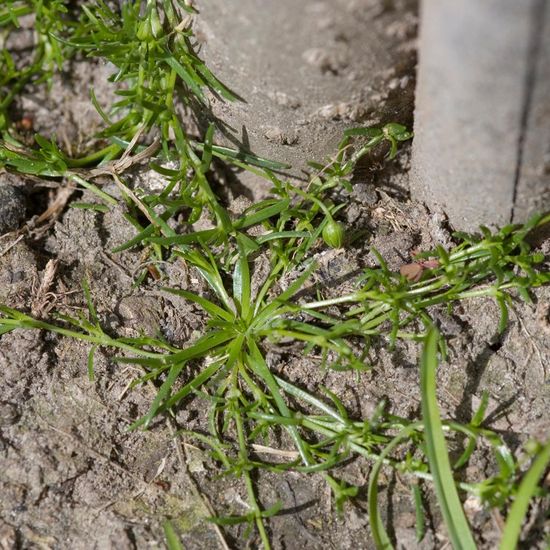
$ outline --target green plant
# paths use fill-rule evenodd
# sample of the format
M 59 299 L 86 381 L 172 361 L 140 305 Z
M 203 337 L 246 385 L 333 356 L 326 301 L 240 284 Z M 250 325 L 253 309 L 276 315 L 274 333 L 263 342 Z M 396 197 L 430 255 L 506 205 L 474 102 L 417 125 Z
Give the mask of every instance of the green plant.
M 421 370 L 422 416 L 424 420 L 425 428 L 424 437 L 428 462 L 434 479 L 435 491 L 449 535 L 453 548 L 462 549 L 475 549 L 476 545 L 464 513 L 456 488 L 438 407 L 436 397 L 437 344 L 438 336 L 438 331 L 431 327 L 427 335 L 422 358 Z
M 457 301 L 485 296 L 495 298 L 501 309 L 500 331 L 506 327 L 509 306 L 515 293 L 530 301 L 530 289 L 550 282 L 544 256 L 529 249 L 527 233 L 550 222 L 550 216 L 537 216 L 525 225 L 510 225 L 494 233 L 482 227 L 480 235 L 455 235 L 460 244 L 449 251 L 441 247 L 418 255 L 414 277 L 392 272 L 377 251 L 378 267 L 364 270 L 350 293 L 327 299 L 311 279 L 316 269 L 315 255 L 324 244 L 339 249 L 352 237 L 338 218 L 344 204 L 335 203 L 336 191 L 351 188 L 350 180 L 357 162 L 376 148 L 385 147 L 391 159 L 412 134 L 399 124 L 347 130 L 335 156 L 324 164 L 310 163 L 315 171 L 306 186 L 297 186 L 276 174 L 283 164 L 214 144 L 214 125 L 202 136 L 189 136 L 181 115 L 203 110 L 211 93 L 232 101 L 239 99 L 214 76 L 197 55 L 190 22 L 194 11 L 184 2 L 173 0 L 147 0 L 142 13 L 140 1 L 123 2 L 120 12 L 101 0 L 85 2 L 79 17 L 57 0 L 8 1 L 0 10 L 0 23 L 5 36 L 16 30 L 20 17 L 34 13 L 36 34 L 32 61 L 22 66 L 19 59 L 3 50 L 0 66 L 0 167 L 55 180 L 64 177 L 94 194 L 96 202 L 71 205 L 104 212 L 120 203 L 93 181 L 100 175 L 112 177 L 121 192 L 126 218 L 137 234 L 116 251 L 142 246 L 153 263 L 179 260 L 198 272 L 210 289 L 207 297 L 177 287 L 160 290 L 198 305 L 208 320 L 204 333 L 182 350 L 157 337 L 124 338 L 108 335 L 101 326 L 87 281 L 83 285 L 88 315 L 55 315 L 51 321 L 40 320 L 0 304 L 0 336 L 18 328 L 50 331 L 89 343 L 88 376 L 94 378 L 94 356 L 98 347 L 114 348 L 121 354 L 113 361 L 139 365 L 144 371 L 133 385 L 154 384 L 158 390 L 147 414 L 133 424 L 132 429 L 151 427 L 158 415 L 171 414 L 191 399 L 203 399 L 210 407 L 208 433 L 187 434 L 208 447 L 225 470 L 243 479 L 251 508 L 247 514 L 211 518 L 222 525 L 245 523 L 256 527 L 265 548 L 270 545 L 265 523 L 281 509 L 278 501 L 265 508 L 258 498 L 253 476 L 255 470 L 321 472 L 333 492 L 337 509 L 341 514 L 347 501 L 356 497 L 359 489 L 339 479 L 335 469 L 350 457 L 361 456 L 373 463 L 367 496 L 372 534 L 378 548 L 392 546 L 379 512 L 379 473 L 386 467 L 412 479 L 419 539 L 425 531 L 420 486 L 434 486 L 453 545 L 468 548 L 473 544 L 459 498 L 461 490 L 480 498 L 487 506 L 510 507 L 502 548 L 508 548 L 517 540 L 530 497 L 541 492 L 537 484 L 548 461 L 548 444 L 537 447 L 532 467 L 520 482 L 521 467 L 498 434 L 483 427 L 487 398 L 467 424 L 440 419 L 435 396 L 437 349 L 445 356 L 445 338 L 434 330 L 431 313 L 435 305 L 451 308 Z M 322 387 L 316 396 L 291 383 L 267 363 L 266 350 L 286 340 L 301 344 L 304 353 L 320 354 L 320 367 L 365 371 L 368 349 L 387 340 L 394 346 L 399 338 L 424 344 L 421 387 L 423 410 L 421 418 L 409 419 L 393 415 L 382 402 L 370 418 L 353 419 L 336 393 Z M 72 159 L 52 137 L 36 136 L 32 148 L 19 138 L 10 119 L 12 102 L 25 86 L 51 83 L 52 75 L 77 53 L 112 64 L 115 69 L 110 81 L 120 99 L 112 105 L 100 105 L 92 91 L 91 100 L 105 123 L 89 150 Z M 237 217 L 230 214 L 212 188 L 211 164 L 215 157 L 271 181 L 271 197 L 250 206 Z M 490 449 L 496 474 L 478 483 L 455 482 L 456 474 L 468 461 L 481 441 Z M 149 167 L 165 178 L 167 186 L 158 194 L 133 188 L 124 172 L 136 159 L 149 162 Z M 295 445 L 295 456 L 282 464 L 260 461 L 253 452 L 256 446 L 278 437 Z M 451 434 L 464 440 L 464 451 L 453 465 L 447 457 L 446 440 Z M 265 278 L 255 285 L 251 263 L 261 255 L 270 264 Z M 170 548 L 181 547 L 171 522 L 163 524 Z M 194 230 L 194 223 L 202 216 L 212 222 L 209 229 Z M 134 283 L 138 286 L 148 274 L 145 269 Z
M 212 401 L 209 443 L 218 459 L 233 473 L 244 476 L 253 510 L 246 517 L 219 518 L 222 525 L 249 520 L 256 523 L 265 546 L 269 543 L 262 523 L 278 508 L 262 509 L 256 499 L 250 473 L 251 469 L 263 467 L 279 470 L 294 468 L 304 471 L 317 471 L 333 468 L 352 453 L 360 454 L 376 462 L 369 491 L 373 533 L 380 546 L 386 546 L 388 541 L 377 514 L 376 481 L 379 469 L 385 464 L 427 480 L 435 479 L 442 503 L 454 488 L 449 468 L 438 465 L 444 443 L 438 435 L 439 452 L 428 452 L 428 464 L 419 459 L 401 461 L 389 458 L 397 445 L 407 443 L 418 449 L 423 435 L 442 433 L 433 417 L 433 377 L 423 391 L 427 404 L 432 403 L 420 423 L 392 416 L 382 409 L 368 422 L 351 422 L 337 396 L 327 393 L 335 408 L 281 379 L 271 372 L 262 353 L 263 341 L 291 337 L 347 362 L 351 368 L 364 368 L 360 357 L 355 356 L 346 342 L 347 338 L 360 335 L 368 340 L 382 332 L 380 318 L 366 328 L 362 317 L 365 311 L 375 310 L 387 320 L 395 318 L 389 312 L 387 303 L 400 306 L 399 324 L 410 321 L 411 308 L 401 294 L 409 286 L 407 299 L 419 300 L 415 310 L 419 319 L 429 322 L 425 309 L 434 304 L 479 295 L 492 295 L 506 304 L 505 291 L 521 284 L 523 288 L 546 281 L 547 274 L 535 271 L 539 257 L 531 256 L 522 240 L 529 229 L 546 220 L 538 218 L 526 227 L 506 228 L 498 234 L 466 243 L 448 256 L 455 261 L 439 266 L 425 282 L 413 283 L 398 278 L 398 292 L 387 283 L 395 278 L 383 264 L 378 270 L 368 270 L 374 284 L 379 282 L 376 273 L 387 286 L 385 295 L 372 289 L 337 303 L 351 303 L 352 319 L 343 321 L 318 313 L 308 321 L 296 318 L 328 305 L 320 302 L 298 303 L 291 300 L 315 268 L 313 264 L 280 294 L 269 293 L 277 279 L 270 274 L 255 296 L 252 292 L 246 239 L 238 232 L 234 238 L 236 247 L 228 262 L 233 268 L 231 289 L 227 290 L 219 261 L 206 248 L 182 246 L 174 252 L 196 268 L 211 288 L 215 301 L 182 290 L 165 289 L 199 305 L 210 317 L 206 332 L 188 348 L 179 350 L 161 341 L 148 338 L 112 339 L 101 330 L 86 287 L 91 320 L 60 317 L 78 330 L 67 329 L 31 318 L 2 306 L 1 331 L 6 332 L 16 327 L 45 329 L 129 352 L 132 356 L 115 359 L 141 365 L 146 372 L 136 383 L 163 379 L 149 413 L 133 425 L 147 427 L 156 415 L 168 412 L 193 395 L 201 395 Z M 484 406 L 469 425 L 443 423 L 446 428 L 464 434 L 470 442 L 454 468 L 466 463 L 479 438 L 487 439 L 494 451 L 501 472 L 491 480 L 475 485 L 459 485 L 487 502 L 501 506 L 513 493 L 517 468 L 501 439 L 492 432 L 479 427 L 483 417 Z M 255 438 L 269 438 L 269 430 L 282 428 L 287 430 L 298 451 L 297 460 L 283 465 L 265 465 L 249 458 L 249 448 Z M 427 375 L 434 370 L 436 347 L 442 343 L 435 331 L 428 332 L 423 371 Z M 174 391 L 177 381 L 191 361 L 207 360 L 203 368 Z M 340 504 L 355 493 L 326 476 Z M 288 407 L 287 395 L 313 408 L 310 414 L 297 413 Z M 475 292 L 465 282 L 466 276 L 478 285 L 493 274 L 493 283 Z M 494 287 L 495 265 L 487 265 L 499 258 L 497 264 L 509 276 L 501 278 L 498 289 Z M 238 444 L 237 457 L 226 454 L 234 433 Z M 529 280 L 505 266 L 516 265 L 531 272 Z M 310 431 L 322 438 L 313 446 L 303 436 Z M 497 248 L 507 252 L 502 257 L 490 253 L 495 242 Z M 451 285 L 449 277 L 450 267 L 460 285 Z M 392 330 L 396 338 L 412 335 Z M 396 438 L 389 434 L 396 429 L 402 430 Z M 459 518 L 456 511 L 444 517 Z M 464 533 L 459 527 L 450 532 Z M 312 413 L 317 408 L 323 416 Z M 415 337 L 423 341 L 422 332 Z
M 499 438 L 488 430 L 479 430 L 478 426 L 482 422 L 485 406 L 481 406 L 469 426 L 462 426 L 452 422 L 441 422 L 436 396 L 436 372 L 438 365 L 437 356 L 439 333 L 432 325 L 425 336 L 420 372 L 422 401 L 422 417 L 420 421 L 405 426 L 387 445 L 376 462 L 369 481 L 369 512 L 373 537 L 377 547 L 387 549 L 393 547 L 379 514 L 378 495 L 378 478 L 384 459 L 398 446 L 409 442 L 416 432 L 422 431 L 429 468 L 434 484 L 436 496 L 453 548 L 477 548 L 458 494 L 454 473 L 472 453 L 473 449 L 471 444 L 479 438 L 486 438 L 492 445 L 501 470 L 500 474 L 475 486 L 457 485 L 462 489 L 468 491 L 495 506 L 502 507 L 507 502 L 512 502 L 502 535 L 500 548 L 516 548 L 529 501 L 539 493 L 538 482 L 550 459 L 550 444 L 541 445 L 535 444 L 536 451 L 532 453 L 533 459 L 531 467 L 518 485 L 519 467 Z M 448 430 L 469 435 L 469 443 L 464 453 L 455 464 L 451 465 L 445 434 Z M 500 494 L 498 500 L 491 500 L 495 493 L 486 489 L 489 484 Z
M 91 99 L 107 125 L 100 135 L 107 138 L 115 137 L 119 140 L 130 140 L 138 133 L 148 132 L 153 128 L 159 127 L 164 153 L 169 155 L 169 143 L 174 141 L 180 155 L 186 154 L 182 147 L 185 133 L 177 111 L 177 101 L 188 107 L 194 102 L 206 103 L 204 90 L 208 89 L 226 99 L 233 100 L 238 98 L 214 76 L 195 52 L 190 24 L 194 10 L 181 0 L 148 0 L 144 14 L 140 15 L 141 2 L 123 2 L 120 12 L 115 11 L 102 2 L 92 3 L 83 6 L 83 14 L 76 29 L 65 43 L 91 57 L 105 59 L 117 69 L 109 79 L 117 86 L 116 93 L 121 99 L 107 112 L 98 103 L 93 93 Z
M 68 10 L 62 0 L 24 0 L 18 1 L 8 0 L 0 9 L 0 45 L 1 49 L 0 66 L 0 133 L 10 126 L 9 110 L 13 101 L 25 86 L 32 84 L 38 85 L 42 83 L 51 84 L 52 74 L 61 69 L 65 60 L 71 57 L 72 53 L 54 38 L 53 34 L 69 31 L 73 24 L 68 17 Z M 34 15 L 34 26 L 35 46 L 31 59 L 22 66 L 18 59 L 5 48 L 4 44 L 10 33 L 20 27 L 19 19 L 29 15 Z
M 542 253 L 532 253 L 525 239 L 526 235 L 535 228 L 545 226 L 550 220 L 550 216 L 534 216 L 526 225 L 509 225 L 494 234 L 482 227 L 482 236 L 455 234 L 463 242 L 449 252 L 439 245 L 435 250 L 419 254 L 416 258 L 431 258 L 432 268 L 425 271 L 420 281 L 412 282 L 403 275 L 389 270 L 383 258 L 376 252 L 380 266 L 375 269 L 367 269 L 358 282 L 362 284 L 356 292 L 336 298 L 311 302 L 304 306 L 308 310 L 315 311 L 332 306 L 346 306 L 346 310 L 338 321 L 359 322 L 361 332 L 368 338 L 382 335 L 380 329 L 386 321 L 391 322 L 390 341 L 394 342 L 396 338 L 422 338 L 422 333 L 415 329 L 411 332 L 403 331 L 406 327 L 415 325 L 416 321 L 429 322 L 429 308 L 442 304 L 452 305 L 455 301 L 485 296 L 494 298 L 501 308 L 501 317 L 498 328 L 501 333 L 506 326 L 508 318 L 508 307 L 511 301 L 511 290 L 517 291 L 524 300 L 531 302 L 529 290 L 550 282 L 550 275 L 547 270 L 538 268 L 545 259 Z

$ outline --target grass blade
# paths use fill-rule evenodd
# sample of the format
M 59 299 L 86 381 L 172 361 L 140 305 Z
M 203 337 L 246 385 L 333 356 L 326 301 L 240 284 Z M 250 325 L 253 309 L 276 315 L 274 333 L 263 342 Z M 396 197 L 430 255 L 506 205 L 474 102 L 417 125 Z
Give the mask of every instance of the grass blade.
M 510 509 L 503 533 L 500 545 L 500 550 L 513 550 L 519 547 L 518 542 L 521 532 L 521 528 L 528 509 L 530 500 L 537 488 L 540 478 L 544 473 L 550 462 L 550 440 L 538 453 L 531 467 L 522 480 L 517 493 L 513 504 Z
M 436 372 L 438 364 L 437 353 L 439 333 L 435 327 L 431 327 L 426 337 L 422 358 L 420 376 L 421 380 L 422 410 L 423 419 L 425 426 L 424 436 L 426 447 L 426 452 L 431 472 L 433 476 L 436 495 L 446 525 L 449 532 L 450 541 L 455 549 L 475 550 L 476 546 L 460 500 L 457 491 L 451 468 L 436 397 Z
M 419 422 L 406 427 L 397 434 L 386 446 L 380 454 L 378 459 L 374 465 L 370 474 L 368 490 L 368 500 L 369 520 L 371 529 L 371 533 L 376 546 L 380 550 L 387 550 L 394 549 L 383 524 L 378 507 L 378 479 L 381 468 L 385 460 L 396 446 L 410 437 L 413 432 L 420 427 Z
M 416 523 L 416 539 L 418 543 L 422 541 L 425 535 L 425 516 L 420 485 L 417 483 L 412 485 L 413 500 L 415 505 Z
M 222 308 L 205 298 L 187 291 L 168 287 L 163 287 L 162 290 L 182 297 L 197 304 L 209 314 L 213 318 L 219 318 L 231 323 L 235 321 L 235 316 L 230 312 Z
M 212 154 L 217 157 L 226 160 L 228 159 L 242 162 L 246 164 L 272 170 L 278 171 L 291 168 L 292 167 L 288 164 L 263 158 L 244 151 L 237 150 L 217 145 L 212 145 Z M 194 147 L 200 151 L 202 151 L 204 144 L 190 140 L 189 141 Z
M 268 201 L 264 201 L 264 203 L 273 203 L 253 213 L 248 213 L 236 222 L 235 227 L 242 229 L 258 224 L 266 220 L 279 214 L 288 208 L 290 204 L 289 198 L 284 200 L 279 200 L 275 202 L 270 200 Z
M 88 377 L 90 382 L 95 382 L 94 363 L 95 352 L 97 348 L 97 346 L 92 346 L 88 355 L 88 363 L 87 361 L 88 369 Z
M 166 520 L 163 525 L 163 527 L 166 539 L 166 545 L 169 550 L 184 550 L 184 548 L 180 541 L 175 529 L 170 521 Z
M 250 274 L 247 256 L 244 250 L 246 245 L 239 237 L 240 235 L 237 237 L 239 252 L 240 252 L 235 266 L 233 278 L 233 297 L 236 301 L 240 310 L 241 317 L 248 320 L 250 308 L 251 288 Z
M 275 378 L 269 369 L 257 345 L 252 339 L 248 339 L 248 346 L 250 351 L 249 364 L 255 372 L 263 381 L 267 387 L 281 415 L 292 420 L 293 416 L 281 394 L 280 389 Z M 309 454 L 295 426 L 289 424 L 288 429 L 297 447 L 303 461 L 306 465 L 310 465 L 311 461 Z
M 186 363 L 182 362 L 183 363 L 177 363 L 171 366 L 168 376 L 159 389 L 147 414 L 143 419 L 143 428 L 146 429 L 148 428 L 152 419 L 156 416 L 157 412 L 163 401 L 165 401 L 168 397 L 171 389 Z

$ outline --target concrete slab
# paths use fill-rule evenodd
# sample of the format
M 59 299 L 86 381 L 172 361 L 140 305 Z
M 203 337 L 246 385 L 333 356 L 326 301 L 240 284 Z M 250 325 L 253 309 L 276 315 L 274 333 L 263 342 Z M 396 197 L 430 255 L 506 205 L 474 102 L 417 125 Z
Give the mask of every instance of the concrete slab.
M 346 128 L 368 124 L 375 117 L 383 117 L 386 92 L 393 89 L 403 100 L 397 109 L 403 107 L 408 114 L 396 113 L 395 101 L 383 121 L 408 119 L 412 115 L 413 79 L 408 76 L 414 57 L 413 41 L 416 34 L 416 0 L 402 0 L 389 7 L 385 3 L 360 0 L 197 0 L 196 5 L 200 13 L 196 20 L 197 37 L 202 41 L 200 53 L 215 75 L 244 99 L 242 103 L 228 103 L 212 98 L 212 114 L 228 126 L 219 125 L 218 141 L 294 165 L 293 173 L 298 176 L 309 160 L 322 161 L 334 154 Z
M 415 140 L 413 146 L 412 195 L 426 202 L 432 209 L 445 211 L 454 227 L 463 230 L 475 230 L 479 224 L 501 225 L 509 222 L 512 215 L 525 119 L 526 86 L 528 82 L 532 41 L 541 4 L 540 0 L 460 0 L 424 0 L 421 7 L 419 61 L 415 114 Z M 525 158 L 540 157 L 540 151 L 535 151 L 531 142 L 537 136 L 529 137 Z M 547 62 L 545 77 L 547 86 L 549 66 Z
M 536 59 L 534 63 L 532 79 L 529 83 L 530 88 L 527 109 L 526 126 L 522 145 L 520 169 L 512 220 L 519 222 L 524 221 L 531 215 L 537 212 L 550 211 L 550 2 L 543 2 L 542 16 L 537 20 L 539 26 L 537 30 L 538 42 L 534 46 Z

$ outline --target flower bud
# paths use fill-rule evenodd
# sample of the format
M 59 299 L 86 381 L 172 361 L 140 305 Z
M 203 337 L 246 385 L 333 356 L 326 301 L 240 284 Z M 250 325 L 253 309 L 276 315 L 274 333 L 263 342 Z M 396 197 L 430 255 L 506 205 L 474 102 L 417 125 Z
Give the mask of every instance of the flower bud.
M 344 240 L 345 232 L 343 225 L 337 222 L 331 218 L 326 224 L 322 232 L 322 237 L 326 244 L 332 248 L 341 248 L 343 244 Z

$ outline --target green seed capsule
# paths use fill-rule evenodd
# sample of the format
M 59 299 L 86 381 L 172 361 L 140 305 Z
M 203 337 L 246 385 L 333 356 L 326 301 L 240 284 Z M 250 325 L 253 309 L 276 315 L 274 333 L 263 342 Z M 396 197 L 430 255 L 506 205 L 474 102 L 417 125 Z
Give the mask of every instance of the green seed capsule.
M 327 245 L 333 248 L 341 248 L 343 244 L 344 240 L 345 232 L 343 225 L 337 222 L 333 219 L 330 219 L 323 229 L 322 234 L 323 239 Z
M 152 40 L 152 31 L 150 22 L 149 18 L 146 18 L 140 22 L 136 34 L 137 38 L 141 41 L 147 42 Z
M 153 6 L 150 16 L 150 21 L 152 34 L 155 38 L 159 38 L 162 35 L 163 29 L 158 12 L 155 6 Z

